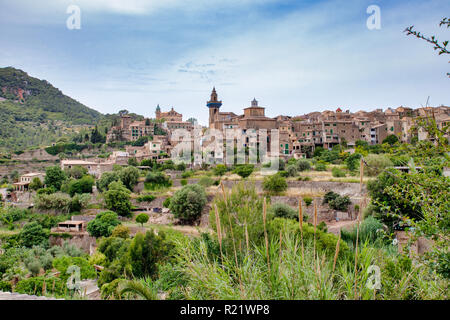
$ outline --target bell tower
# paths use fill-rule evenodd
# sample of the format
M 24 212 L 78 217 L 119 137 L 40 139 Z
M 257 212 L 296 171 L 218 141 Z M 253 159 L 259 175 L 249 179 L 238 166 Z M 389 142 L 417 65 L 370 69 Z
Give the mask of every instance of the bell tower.
M 222 101 L 218 101 L 218 96 L 216 92 L 215 88 L 214 86 L 211 95 L 210 101 L 207 101 L 207 106 L 209 109 L 209 128 L 215 128 L 215 122 L 218 120 L 219 110 L 222 105 Z

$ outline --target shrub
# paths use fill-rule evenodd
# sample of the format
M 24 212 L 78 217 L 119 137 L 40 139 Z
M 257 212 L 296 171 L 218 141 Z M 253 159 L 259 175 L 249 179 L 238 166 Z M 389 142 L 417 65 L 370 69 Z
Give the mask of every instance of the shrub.
M 87 226 L 87 230 L 91 236 L 98 237 L 109 237 L 116 226 L 120 225 L 120 221 L 118 220 L 118 216 L 115 212 L 108 211 L 97 214 L 96 218 L 89 222 Z
M 135 220 L 136 220 L 136 222 L 141 224 L 142 227 L 143 225 L 143 224 L 148 222 L 149 218 L 148 214 L 142 213 L 138 215 Z
M 206 194 L 202 186 L 196 185 L 187 185 L 180 190 L 176 191 L 170 201 L 170 208 L 175 217 L 190 222 L 197 219 L 201 214 L 203 208 L 207 201 Z
M 167 197 L 163 202 L 163 207 L 168 208 L 170 207 L 171 197 Z
M 130 230 L 128 227 L 121 224 L 118 224 L 112 231 L 111 236 L 113 237 L 117 237 L 125 239 L 128 239 L 130 235 Z M 98 262 L 97 264 L 99 264 Z
M 138 202 L 151 202 L 156 199 L 156 196 L 149 194 L 143 194 L 145 195 L 140 195 L 137 199 Z
M 345 163 L 349 171 L 354 171 L 358 169 L 359 167 L 360 159 L 362 155 L 358 153 L 354 153 L 350 155 L 345 159 Z
M 175 170 L 181 171 L 185 171 L 186 169 L 186 164 L 184 162 L 180 162 L 182 163 L 177 164 L 175 168 L 177 169 Z
M 182 173 L 181 176 L 184 180 L 185 179 L 192 177 L 194 174 L 194 172 L 193 171 L 186 171 Z
M 314 200 L 310 197 L 304 197 L 303 200 L 305 203 L 308 208 L 312 203 L 313 201 Z
M 216 176 L 220 176 L 224 175 L 227 171 L 227 167 L 223 164 L 218 164 L 213 170 L 213 171 Z
M 53 267 L 62 273 L 58 276 L 63 280 L 67 280 L 71 275 L 68 271 L 71 266 L 78 266 L 80 269 L 80 280 L 89 279 L 94 279 L 96 276 L 96 272 L 93 266 L 89 264 L 88 260 L 83 257 L 75 257 L 63 256 L 53 259 Z
M 297 174 L 297 169 L 296 165 L 291 165 L 287 166 L 286 170 L 288 174 L 288 176 L 293 177 L 295 177 Z
M 330 208 L 340 211 L 347 211 L 348 207 L 349 206 L 351 202 L 349 197 L 347 196 L 338 196 L 338 197 L 332 200 L 330 200 L 328 204 L 329 204 Z
M 325 164 L 326 163 L 318 162 L 315 166 L 315 170 L 318 171 L 326 171 L 327 169 L 327 168 Z
M 381 173 L 384 169 L 393 165 L 392 163 L 386 155 L 370 154 L 369 155 L 365 157 L 365 161 L 367 164 L 364 169 L 366 174 L 369 176 L 376 176 Z
M 278 170 L 278 173 L 280 176 L 285 178 L 289 177 L 289 176 L 288 172 L 284 170 L 280 170 L 279 172 Z
M 87 207 L 89 203 L 91 198 L 90 194 L 76 194 L 76 195 L 72 197 L 70 205 L 70 212 L 78 212 Z
M 372 217 L 367 217 L 369 218 L 363 220 L 360 225 L 359 234 L 359 241 L 363 243 L 367 241 L 373 244 L 379 237 L 381 235 L 380 230 L 383 230 L 383 224 L 376 219 Z M 356 240 L 357 228 L 355 227 L 351 230 L 341 229 L 341 235 L 343 240 L 349 243 L 355 244 Z
M 301 159 L 297 161 L 297 170 L 301 172 L 304 171 L 310 170 L 311 169 L 311 165 L 309 161 L 307 160 L 301 160 Z
M 398 138 L 397 136 L 392 134 L 392 135 L 387 136 L 382 142 L 382 144 L 387 143 L 390 145 L 393 145 L 400 140 Z
M 42 188 L 38 190 L 36 194 L 39 195 L 45 194 L 48 195 L 56 192 L 57 190 L 53 187 L 50 187 L 46 188 Z
M 288 205 L 283 203 L 276 203 L 272 205 L 271 205 L 270 209 L 269 209 L 272 214 L 273 212 L 274 217 L 284 218 L 289 219 L 297 220 L 298 222 L 298 211 L 294 209 Z M 308 216 L 304 215 L 303 220 L 306 221 L 307 217 Z
M 34 200 L 35 202 L 35 206 L 40 210 L 53 210 L 57 211 L 61 213 L 66 213 L 70 212 L 72 203 L 72 198 L 68 195 L 63 193 L 59 193 L 46 194 L 42 193 L 37 195 Z
M 281 176 L 278 174 L 273 174 L 275 175 L 265 177 L 263 181 L 263 190 L 266 191 L 275 193 L 279 193 L 284 191 L 287 190 L 288 186 L 285 178 Z
M 59 296 L 63 296 L 67 288 L 65 281 L 57 277 L 49 277 L 41 276 L 39 277 L 34 277 L 22 280 L 18 282 L 14 289 L 15 292 L 24 294 L 41 296 L 43 291 L 44 281 L 46 284 L 46 291 L 47 293 Z
M 132 206 L 130 200 L 130 193 L 131 193 L 128 189 L 123 186 L 122 182 L 118 181 L 119 182 L 112 182 L 109 186 L 108 191 L 104 193 L 105 202 L 107 208 L 113 211 L 118 213 L 119 215 L 127 217 L 131 215 L 131 208 Z
M 169 178 L 164 173 L 160 172 L 149 172 L 146 177 L 145 182 L 146 182 L 146 186 L 150 189 L 155 189 L 165 187 L 169 187 L 171 186 L 171 182 Z
M 199 179 L 198 184 L 206 188 L 212 186 L 214 183 L 214 181 L 211 177 L 207 176 L 203 176 Z
M 25 225 L 19 234 L 19 240 L 22 245 L 30 248 L 34 246 L 38 246 L 41 245 L 45 247 L 48 246 L 49 231 L 45 229 L 37 222 L 30 222 Z
M 254 169 L 254 165 L 250 164 L 239 164 L 238 166 L 237 164 L 233 172 L 245 179 L 246 178 L 249 176 L 250 176 Z
M 184 186 L 188 184 L 188 180 L 186 179 L 181 179 L 180 182 L 181 186 Z
M 336 167 L 335 166 L 332 170 L 332 176 L 335 177 L 345 177 L 346 175 L 344 171 Z

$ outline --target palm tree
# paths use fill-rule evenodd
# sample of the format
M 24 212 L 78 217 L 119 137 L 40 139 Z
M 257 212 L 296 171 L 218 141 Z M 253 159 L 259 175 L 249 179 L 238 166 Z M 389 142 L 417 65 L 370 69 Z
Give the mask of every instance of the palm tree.
M 117 290 L 120 296 L 122 296 L 126 293 L 136 296 L 140 297 L 145 300 L 158 300 L 158 295 L 157 290 L 154 286 L 150 278 L 143 278 L 145 279 L 133 280 L 125 280 L 120 283 Z

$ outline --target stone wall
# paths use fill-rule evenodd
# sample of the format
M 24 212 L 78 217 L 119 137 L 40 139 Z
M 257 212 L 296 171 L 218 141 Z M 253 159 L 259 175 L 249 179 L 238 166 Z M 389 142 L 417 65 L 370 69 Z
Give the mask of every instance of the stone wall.
M 96 238 L 91 236 L 86 232 L 81 233 L 71 234 L 71 237 L 64 238 L 63 236 L 50 235 L 50 246 L 58 245 L 56 246 L 62 246 L 66 241 L 70 244 L 75 246 L 90 254 L 92 250 L 96 245 Z

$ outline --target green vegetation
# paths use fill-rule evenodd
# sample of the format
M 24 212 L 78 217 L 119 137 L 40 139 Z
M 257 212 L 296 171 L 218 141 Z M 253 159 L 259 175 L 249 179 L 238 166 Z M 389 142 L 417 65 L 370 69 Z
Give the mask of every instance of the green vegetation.
M 141 224 L 142 227 L 143 225 L 143 224 L 148 222 L 149 218 L 148 214 L 142 213 L 137 216 L 136 217 L 136 222 Z
M 118 219 L 118 215 L 114 212 L 109 211 L 100 213 L 96 216 L 94 220 L 90 221 L 87 226 L 87 230 L 91 236 L 98 237 L 107 237 L 111 235 L 115 227 L 119 225 L 120 221 Z
M 263 190 L 271 193 L 280 193 L 286 191 L 288 187 L 286 179 L 279 174 L 273 174 L 275 175 L 265 177 L 263 181 Z
M 170 208 L 174 216 L 186 222 L 192 222 L 199 218 L 204 207 L 207 201 L 206 194 L 203 187 L 199 185 L 188 185 L 175 192 L 170 201 Z

